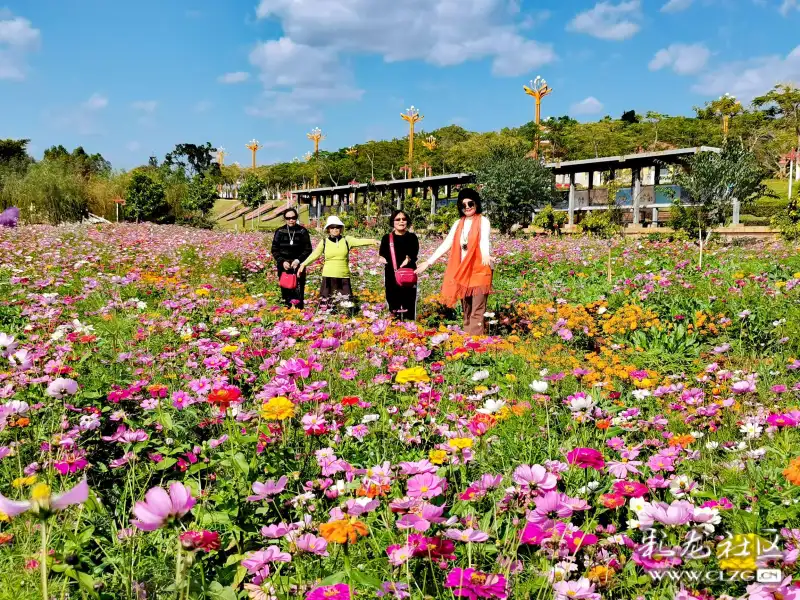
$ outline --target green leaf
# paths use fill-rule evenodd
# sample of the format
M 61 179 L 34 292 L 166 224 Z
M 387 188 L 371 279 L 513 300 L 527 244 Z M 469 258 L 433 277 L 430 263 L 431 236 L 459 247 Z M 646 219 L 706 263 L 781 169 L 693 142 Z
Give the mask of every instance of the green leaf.
M 340 571 L 329 576 L 321 581 L 320 585 L 325 586 L 335 585 L 344 581 L 346 577 L 346 572 Z
M 177 459 L 170 457 L 166 457 L 160 462 L 156 464 L 155 470 L 162 471 L 168 469 L 177 463 Z
M 96 399 L 101 397 L 100 393 L 96 391 L 84 391 L 83 393 L 83 397 L 89 399 Z
M 224 586 L 215 580 L 209 585 L 208 589 L 210 597 L 216 600 L 236 600 L 237 598 L 235 590 L 229 586 Z
M 380 589 L 382 582 L 376 578 L 370 575 L 361 572 L 357 570 L 351 570 L 351 579 L 360 584 L 367 587 L 371 587 L 375 589 Z
M 243 453 L 239 452 L 234 455 L 233 460 L 235 465 L 244 475 L 246 478 L 249 474 L 250 468 L 248 462 Z

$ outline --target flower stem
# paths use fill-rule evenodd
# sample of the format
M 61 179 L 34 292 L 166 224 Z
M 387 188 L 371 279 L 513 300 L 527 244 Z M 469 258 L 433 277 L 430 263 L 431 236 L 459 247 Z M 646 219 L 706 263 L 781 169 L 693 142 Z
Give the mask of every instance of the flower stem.
M 48 589 L 47 557 L 48 553 L 47 522 L 42 520 L 41 527 L 41 547 L 40 564 L 41 582 L 42 600 L 49 600 Z
M 182 569 L 183 571 L 182 558 L 182 544 L 178 536 L 176 559 L 175 586 L 176 599 L 180 599 L 182 594 L 183 582 L 183 576 Z

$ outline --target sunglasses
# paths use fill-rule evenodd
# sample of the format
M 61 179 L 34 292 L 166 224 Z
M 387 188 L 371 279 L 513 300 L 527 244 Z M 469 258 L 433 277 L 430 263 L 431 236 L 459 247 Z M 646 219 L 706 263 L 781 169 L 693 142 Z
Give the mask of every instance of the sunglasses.
M 396 222 L 407 222 L 407 219 L 403 218 L 397 218 L 393 221 Z
M 475 207 L 475 203 L 472 201 L 465 201 L 462 203 L 462 207 L 465 209 L 469 208 L 473 208 Z
M 284 217 L 286 221 L 293 220 L 297 220 L 298 217 L 296 215 L 294 216 L 286 216 Z

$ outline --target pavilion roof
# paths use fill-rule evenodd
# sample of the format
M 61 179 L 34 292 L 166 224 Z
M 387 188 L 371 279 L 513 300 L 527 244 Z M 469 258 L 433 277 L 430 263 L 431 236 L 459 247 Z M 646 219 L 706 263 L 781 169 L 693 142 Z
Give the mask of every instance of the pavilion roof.
M 356 185 L 345 184 L 336 186 L 307 189 L 292 190 L 290 194 L 296 195 L 301 199 L 306 199 L 312 196 L 325 196 L 375 190 L 380 191 L 386 191 L 396 189 L 406 189 L 414 187 L 423 187 L 473 183 L 475 179 L 474 173 L 457 173 L 455 174 L 435 175 L 435 176 L 360 183 Z
M 652 166 L 660 162 L 665 163 L 675 163 L 688 156 L 702 152 L 720 152 L 720 148 L 705 146 L 637 153 L 625 155 L 547 163 L 546 166 L 556 174 L 582 173 L 592 171 L 604 171 Z

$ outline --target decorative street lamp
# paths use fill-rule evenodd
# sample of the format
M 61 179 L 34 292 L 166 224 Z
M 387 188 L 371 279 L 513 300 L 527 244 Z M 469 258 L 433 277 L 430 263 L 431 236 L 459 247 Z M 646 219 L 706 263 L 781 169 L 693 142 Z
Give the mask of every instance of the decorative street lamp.
M 255 169 L 256 167 L 256 157 L 257 151 L 263 147 L 257 140 L 253 139 L 246 146 L 252 153 L 252 168 Z
M 349 156 L 353 156 L 357 155 L 358 151 L 358 150 L 355 146 L 351 146 L 345 150 L 345 153 Z
M 314 179 L 314 187 L 316 187 L 318 183 L 317 177 L 317 173 L 319 146 L 320 141 L 326 138 L 319 127 L 315 127 L 311 132 L 307 134 L 307 139 L 314 141 L 314 156 L 315 160 Z M 306 160 L 310 160 L 307 157 Z
M 220 167 L 224 166 L 224 158 L 227 154 L 224 148 L 220 147 L 217 151 L 217 160 Z
M 419 110 L 412 105 L 412 106 L 403 113 L 401 113 L 401 118 L 409 123 L 409 139 L 408 162 L 410 166 L 413 162 L 414 138 L 415 124 L 420 121 L 423 120 L 424 116 L 420 115 Z
M 538 128 L 541 118 L 541 99 L 553 92 L 544 79 L 538 76 L 530 82 L 530 86 L 523 86 L 525 93 L 531 96 L 535 99 L 535 123 L 537 127 L 536 137 L 534 147 L 534 158 L 538 158 L 539 143 L 539 133 Z
M 429 135 L 422 143 L 424 147 L 426 147 L 430 152 L 434 151 L 437 147 L 437 139 L 433 135 Z

